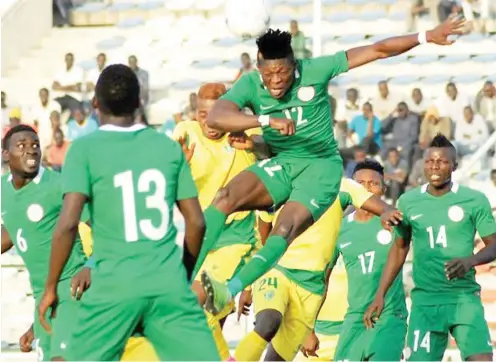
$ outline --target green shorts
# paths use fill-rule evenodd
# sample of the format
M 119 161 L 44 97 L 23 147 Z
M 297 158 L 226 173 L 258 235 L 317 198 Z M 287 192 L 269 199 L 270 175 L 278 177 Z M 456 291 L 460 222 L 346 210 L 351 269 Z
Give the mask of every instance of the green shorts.
M 39 321 L 37 309 L 41 296 L 35 297 L 36 303 L 35 314 L 33 326 L 35 338 L 37 339 L 36 344 L 36 351 L 39 361 L 49 361 L 54 357 L 63 357 L 67 352 L 67 347 L 74 323 L 74 319 L 78 311 L 78 302 L 70 297 L 70 284 L 71 278 L 58 283 L 58 289 L 59 303 L 56 310 L 56 318 L 49 320 L 52 330 L 52 334 L 49 334 L 44 330 Z
M 366 329 L 362 320 L 363 315 L 358 314 L 356 315 L 346 316 L 340 335 L 336 351 L 334 360 L 339 361 L 347 360 L 352 361 L 400 361 L 405 343 L 405 338 L 407 330 L 406 315 L 383 315 L 376 323 L 374 329 Z
M 129 337 L 133 335 L 136 330 L 140 330 L 151 344 L 161 361 L 220 361 L 219 355 L 211 332 L 207 325 L 205 316 L 186 280 L 182 283 L 173 280 L 161 296 L 139 297 L 134 298 L 127 296 L 123 298 L 109 290 L 109 292 L 90 288 L 82 297 L 75 329 L 70 340 L 70 360 L 83 361 L 116 361 L 120 360 Z M 164 275 L 164 279 L 176 277 Z
M 481 302 L 477 300 L 454 304 L 449 304 L 430 306 L 412 305 L 407 338 L 407 347 L 405 351 L 405 359 L 411 361 L 441 361 L 448 344 L 449 332 L 453 336 L 464 360 L 471 356 L 482 354 L 492 354 L 492 346 L 488 326 L 484 316 L 484 309 Z
M 297 202 L 305 206 L 311 213 L 315 222 L 330 207 L 335 200 L 339 192 L 343 170 L 343 164 L 341 156 L 338 155 L 326 158 L 292 158 L 275 156 L 274 158 L 262 160 L 246 169 L 256 174 L 258 178 L 262 181 L 271 197 L 276 209 L 280 207 L 285 203 L 289 201 Z
M 233 220 L 228 224 L 226 224 L 222 233 L 212 249 L 219 249 L 223 247 L 238 244 L 249 244 L 254 245 L 257 243 L 256 226 L 256 216 L 255 212 L 250 212 L 244 219 L 238 220 Z

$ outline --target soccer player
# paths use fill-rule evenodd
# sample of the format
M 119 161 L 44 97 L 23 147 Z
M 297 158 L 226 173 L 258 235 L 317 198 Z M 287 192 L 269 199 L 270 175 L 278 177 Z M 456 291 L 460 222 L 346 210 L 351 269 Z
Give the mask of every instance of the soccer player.
M 269 343 L 268 351 L 265 357 L 267 361 L 282 360 L 289 361 L 293 360 L 307 336 L 312 330 L 323 300 L 327 266 L 332 258 L 344 211 L 347 206 L 352 204 L 357 208 L 363 208 L 380 215 L 389 206 L 352 180 L 343 178 L 339 197 L 319 220 L 293 242 L 278 263 L 253 285 L 253 299 L 256 318 L 254 330 L 241 341 L 235 352 L 235 359 L 239 361 L 258 361 Z M 276 215 L 275 224 L 279 218 L 280 213 Z
M 404 216 L 389 254 L 375 298 L 364 316 L 364 322 L 368 328 L 381 325 L 389 294 L 395 287 L 395 281 L 404 263 L 412 242 L 413 248 L 413 278 L 415 286 L 412 292 L 412 305 L 404 358 L 413 361 L 441 361 L 447 345 L 449 334 L 453 336 L 464 360 L 481 361 L 492 361 L 491 341 L 480 296 L 480 287 L 475 280 L 475 266 L 490 262 L 496 258 L 496 224 L 488 201 L 483 193 L 460 185 L 452 180 L 452 173 L 457 168 L 455 148 L 445 136 L 437 134 L 424 155 L 424 170 L 428 183 L 405 193 L 399 198 L 399 207 Z M 477 231 L 486 246 L 474 255 L 474 238 Z
M 426 42 L 444 45 L 452 44 L 448 36 L 461 33 L 464 21 L 451 18 L 432 30 L 415 34 L 390 38 L 368 45 L 339 52 L 334 55 L 296 61 L 292 50 L 290 33 L 271 29 L 257 40 L 258 51 L 257 58 L 259 72 L 248 73 L 242 76 L 227 93 L 214 106 L 207 119 L 209 127 L 227 132 L 236 132 L 259 127 L 263 128 L 264 139 L 276 156 L 271 159 L 262 161 L 236 176 L 225 188 L 221 189 L 211 206 L 205 212 L 207 231 L 205 239 L 206 247 L 215 243 L 221 233 L 227 217 L 235 211 L 276 208 L 284 205 L 277 222 L 266 244 L 252 260 L 223 287 L 215 288 L 211 278 L 206 273 L 203 284 L 208 291 L 206 307 L 211 311 L 218 311 L 237 294 L 269 270 L 279 259 L 293 240 L 313 223 L 333 204 L 339 192 L 342 170 L 342 161 L 332 132 L 330 104 L 327 91 L 329 80 L 344 72 L 380 59 L 398 55 Z M 247 115 L 240 110 L 249 106 L 256 115 Z
M 205 227 L 195 185 L 180 145 L 166 136 L 140 124 L 134 124 L 134 114 L 139 105 L 140 86 L 135 74 L 129 67 L 118 64 L 104 68 L 96 85 L 94 107 L 98 112 L 102 126 L 96 132 L 74 141 L 68 152 L 62 172 L 64 201 L 61 214 L 54 234 L 49 273 L 39 311 L 40 321 L 45 323 L 45 315 L 49 308 L 55 309 L 58 300 L 57 281 L 73 246 L 75 230 L 84 204 L 89 203 L 93 235 L 93 255 L 96 265 L 92 272 L 92 285 L 84 294 L 74 321 L 75 329 L 69 342 L 66 358 L 73 360 L 116 360 L 121 357 L 126 342 L 138 326 L 162 360 L 220 360 L 214 341 L 205 321 L 205 317 L 190 287 L 189 278 L 203 239 Z M 183 256 L 175 241 L 177 231 L 172 221 L 172 212 L 175 203 L 185 218 L 186 229 Z
M 348 360 L 353 361 L 399 361 L 402 355 L 407 327 L 406 323 L 407 313 L 402 279 L 402 275 L 398 275 L 394 281 L 386 297 L 382 317 L 375 325 L 373 329 L 367 330 L 363 323 L 363 316 L 366 309 L 373 300 L 392 242 L 392 236 L 390 232 L 383 229 L 380 218 L 364 210 L 360 209 L 349 215 L 343 220 L 333 260 L 330 265 L 333 266 L 337 257 L 341 255 L 345 264 L 348 281 L 348 308 L 337 346 L 334 359 L 338 361 Z M 383 167 L 375 161 L 368 160 L 356 165 L 354 172 L 353 179 L 379 198 L 385 194 L 384 172 Z
M 303 356 L 298 355 L 297 360 L 303 360 L 307 359 L 315 361 L 333 361 L 344 319 L 348 305 L 347 300 L 347 291 L 348 289 L 346 272 L 342 257 L 339 257 L 332 267 L 328 270 L 326 278 L 326 288 L 325 299 L 318 314 L 314 329 L 306 339 L 301 349 Z
M 230 135 L 210 128 L 206 125 L 206 118 L 210 110 L 215 103 L 226 91 L 225 85 L 218 83 L 208 83 L 201 86 L 198 92 L 196 121 L 185 121 L 178 124 L 174 131 L 173 136 L 182 146 L 186 159 L 190 166 L 193 178 L 198 189 L 200 204 L 204 210 L 210 205 L 218 190 L 224 186 L 236 175 L 256 162 L 255 154 L 246 148 L 254 147 L 250 139 L 242 144 L 232 139 Z M 217 280 L 225 281 L 231 278 L 237 269 L 244 264 L 245 260 L 253 251 L 257 242 L 257 237 L 255 231 L 255 212 L 251 211 L 234 213 L 227 221 L 224 230 L 216 244 L 209 252 L 205 260 L 198 273 L 194 271 L 195 279 L 192 286 L 202 306 L 205 302 L 206 296 L 200 281 L 200 272 L 207 269 Z M 225 307 L 223 312 L 215 317 L 207 312 L 207 321 L 216 341 L 217 347 L 223 361 L 230 357 L 228 346 L 222 334 L 222 330 L 219 321 L 223 322 L 225 317 L 234 310 L 234 302 Z
M 26 125 L 19 125 L 10 129 L 3 138 L 2 154 L 9 167 L 10 172 L 2 177 L 2 196 L 1 200 L 2 228 L 1 252 L 3 253 L 15 246 L 29 273 L 35 304 L 39 305 L 47 276 L 52 234 L 62 206 L 62 192 L 61 177 L 59 173 L 40 167 L 41 151 L 38 137 L 34 129 Z M 78 236 L 74 246 L 68 257 L 68 261 L 57 278 L 59 296 L 57 318 L 51 320 L 51 334 L 47 333 L 40 324 L 36 315 L 31 330 L 21 337 L 22 349 L 28 351 L 32 333 L 38 339 L 37 352 L 39 359 L 48 361 L 54 358 L 62 356 L 67 345 L 77 304 L 71 297 L 71 279 L 84 265 L 86 258 Z M 82 275 L 82 282 L 86 281 L 88 276 Z

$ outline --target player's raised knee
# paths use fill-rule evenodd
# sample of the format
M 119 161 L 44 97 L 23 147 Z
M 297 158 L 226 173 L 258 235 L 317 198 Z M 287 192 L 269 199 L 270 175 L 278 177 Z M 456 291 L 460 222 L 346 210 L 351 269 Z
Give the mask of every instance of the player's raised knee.
M 218 209 L 228 215 L 236 211 L 238 207 L 239 201 L 235 196 L 231 189 L 227 186 L 220 189 L 217 193 L 213 201 L 213 205 Z
M 282 322 L 282 315 L 279 311 L 272 309 L 268 309 L 260 312 L 256 315 L 255 330 L 263 339 L 269 342 L 276 334 Z

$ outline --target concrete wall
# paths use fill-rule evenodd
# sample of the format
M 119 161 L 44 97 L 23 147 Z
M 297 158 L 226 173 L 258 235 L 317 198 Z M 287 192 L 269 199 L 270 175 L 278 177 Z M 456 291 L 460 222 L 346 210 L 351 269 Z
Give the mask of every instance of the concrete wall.
M 31 48 L 39 44 L 44 36 L 49 32 L 52 26 L 52 0 L 16 0 L 18 1 L 5 0 L 12 3 L 9 7 L 5 6 L 2 10 L 1 25 L 1 72 L 2 76 L 6 75 L 6 72 L 16 66 L 18 60 Z

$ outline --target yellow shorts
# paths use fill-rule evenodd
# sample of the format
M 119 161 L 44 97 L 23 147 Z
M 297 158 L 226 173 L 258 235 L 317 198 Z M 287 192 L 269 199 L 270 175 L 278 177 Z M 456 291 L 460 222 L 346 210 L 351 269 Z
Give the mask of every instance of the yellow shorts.
M 295 360 L 298 361 L 309 361 L 307 360 L 316 361 L 333 361 L 339 337 L 339 334 L 333 335 L 325 335 L 317 333 L 316 334 L 319 340 L 319 348 L 316 353 L 318 357 L 311 356 L 307 358 L 300 352 L 298 354 Z
M 144 361 L 151 362 L 160 361 L 153 347 L 147 339 L 143 337 L 131 337 L 128 341 L 123 354 L 120 361 Z
M 220 282 L 225 282 L 232 278 L 232 277 L 238 269 L 245 264 L 251 253 L 253 246 L 249 244 L 233 244 L 209 252 L 198 273 L 195 278 L 196 281 L 200 281 L 201 277 L 201 273 L 205 270 L 216 280 Z M 219 320 L 230 314 L 235 308 L 234 300 L 217 316 L 218 320 Z
M 279 311 L 283 317 L 282 323 L 277 333 L 271 342 L 272 346 L 279 355 L 287 361 L 293 360 L 307 336 L 313 329 L 317 315 L 323 296 L 312 293 L 301 287 L 293 281 L 286 277 L 283 273 L 276 269 L 271 269 L 253 285 L 252 291 L 255 315 L 261 311 L 271 309 Z

